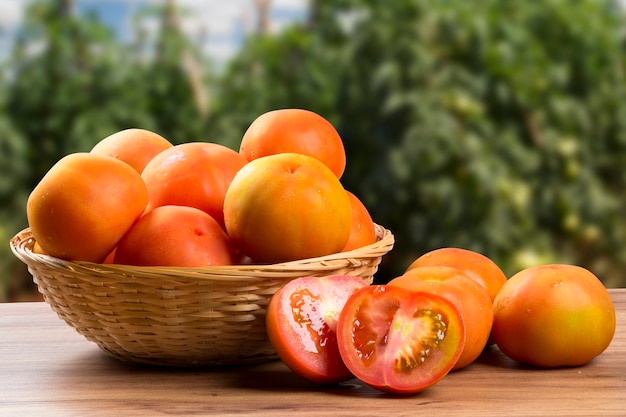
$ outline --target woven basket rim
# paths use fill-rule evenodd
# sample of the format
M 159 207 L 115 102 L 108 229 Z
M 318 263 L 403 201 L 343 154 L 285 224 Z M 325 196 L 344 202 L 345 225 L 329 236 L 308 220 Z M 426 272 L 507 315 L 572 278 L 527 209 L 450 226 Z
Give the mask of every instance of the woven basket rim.
M 27 267 L 44 298 L 61 319 L 91 342 L 95 342 L 103 351 L 120 360 L 152 365 L 189 367 L 259 363 L 278 358 L 267 336 L 265 329 L 266 308 L 274 293 L 289 281 L 302 276 L 325 276 L 335 274 L 348 274 L 357 276 L 371 284 L 383 256 L 393 248 L 394 236 L 389 230 L 376 224 L 377 242 L 358 249 L 326 256 L 268 265 L 246 265 L 211 266 L 196 268 L 141 266 L 72 262 L 32 252 L 35 242 L 31 229 L 27 228 L 16 234 L 10 241 L 11 250 Z
M 195 279 L 200 279 L 204 278 L 230 280 L 246 280 L 252 278 L 280 278 L 286 275 L 291 275 L 306 272 L 329 270 L 360 263 L 360 259 L 366 259 L 382 257 L 393 248 L 395 241 L 393 233 L 388 229 L 375 223 L 377 242 L 349 251 L 324 256 L 273 264 L 244 264 L 220 266 L 188 267 L 137 266 L 116 264 L 103 264 L 80 261 L 67 261 L 48 255 L 34 253 L 32 250 L 35 240 L 29 227 L 17 233 L 10 241 L 11 250 L 17 258 L 28 266 L 34 265 L 63 270 L 70 270 L 74 272 L 87 271 L 91 272 L 96 271 L 106 274 L 113 274 L 151 276 L 163 278 L 168 276 L 177 279 L 184 277 Z

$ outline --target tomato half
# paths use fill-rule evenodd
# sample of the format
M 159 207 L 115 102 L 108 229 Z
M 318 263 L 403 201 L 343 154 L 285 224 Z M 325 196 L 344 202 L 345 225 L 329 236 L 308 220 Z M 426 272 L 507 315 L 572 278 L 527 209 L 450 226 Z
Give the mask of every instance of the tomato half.
M 411 269 L 401 276 L 388 281 L 388 286 L 399 286 L 414 291 L 423 291 L 438 294 L 450 301 L 456 306 L 463 317 L 466 333 L 464 350 L 452 370 L 457 370 L 467 366 L 477 359 L 484 349 L 489 338 L 494 316 L 492 301 L 486 289 L 459 269 L 445 266 L 426 266 Z
M 406 394 L 420 392 L 438 382 L 452 369 L 462 352 L 465 341 L 465 326 L 461 315 L 456 307 L 446 299 L 433 293 L 413 291 L 400 287 L 374 285 L 356 291 L 347 301 L 337 323 L 337 332 L 339 351 L 347 368 L 357 377 L 367 384 L 382 391 Z
M 344 365 L 338 350 L 336 336 L 336 325 L 338 316 L 349 296 L 357 290 L 369 285 L 359 277 L 344 275 L 333 275 L 326 277 L 303 277 L 291 281 L 275 293 L 267 307 L 266 322 L 268 337 L 277 354 L 288 367 L 297 374 L 313 382 L 324 384 L 336 383 L 353 378 L 352 374 Z

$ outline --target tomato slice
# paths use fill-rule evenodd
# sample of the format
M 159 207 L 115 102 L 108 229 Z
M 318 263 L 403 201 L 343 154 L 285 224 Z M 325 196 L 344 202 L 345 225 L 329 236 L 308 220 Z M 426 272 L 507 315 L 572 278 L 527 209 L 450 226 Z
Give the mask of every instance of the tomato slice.
M 337 346 L 336 329 L 337 318 L 349 296 L 359 289 L 369 285 L 359 277 L 344 275 L 334 275 L 326 277 L 303 277 L 291 281 L 275 293 L 267 307 L 266 324 L 269 341 L 278 355 L 289 368 L 297 374 L 311 381 L 322 384 L 329 384 L 344 381 L 354 377 L 343 363 Z
M 382 391 L 406 394 L 420 392 L 438 382 L 452 369 L 462 352 L 465 342 L 465 327 L 461 314 L 451 302 L 441 296 L 426 292 L 414 292 L 404 288 L 381 285 L 374 285 L 356 291 L 347 301 L 337 321 L 337 332 L 339 352 L 347 368 L 357 377 L 367 384 Z

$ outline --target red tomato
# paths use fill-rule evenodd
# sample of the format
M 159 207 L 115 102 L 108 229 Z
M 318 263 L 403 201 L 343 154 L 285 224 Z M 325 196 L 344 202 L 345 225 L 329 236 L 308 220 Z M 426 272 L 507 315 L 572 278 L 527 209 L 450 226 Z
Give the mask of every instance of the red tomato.
M 295 153 L 304 154 L 315 158 L 324 163 L 339 179 L 342 175 L 346 165 L 346 155 L 342 139 L 332 124 L 322 116 L 309 110 L 293 108 L 287 108 L 269 111 L 261 115 L 254 120 L 245 132 L 240 145 L 240 152 L 249 162 L 262 157 L 279 153 Z
M 145 214 L 134 223 L 122 238 L 115 250 L 114 263 L 118 264 L 142 266 L 163 266 L 194 267 L 230 265 L 234 263 L 234 255 L 235 251 L 228 237 L 217 221 L 207 213 L 199 209 L 185 206 L 166 205 L 157 207 Z
M 268 337 L 277 354 L 289 368 L 299 375 L 311 381 L 319 383 L 334 383 L 353 378 L 353 376 L 343 363 L 338 350 L 335 331 L 338 315 L 349 296 L 357 290 L 368 285 L 364 280 L 358 277 L 343 275 L 334 275 L 326 277 L 304 277 L 293 280 L 276 292 L 268 305 L 266 319 Z
M 349 298 L 339 316 L 337 331 L 339 351 L 346 366 L 357 377 L 367 384 L 382 391 L 406 394 L 420 392 L 436 383 L 449 373 L 462 353 L 465 341 L 465 326 L 460 312 L 451 302 L 436 294 L 382 285 L 374 285 L 358 290 Z
M 466 332 L 466 339 L 463 352 L 453 368 L 454 371 L 460 369 L 475 361 L 485 348 L 489 338 L 493 320 L 493 308 L 491 299 L 486 289 L 459 269 L 443 266 L 428 266 L 414 268 L 408 271 L 403 275 L 388 282 L 389 286 L 400 286 L 415 291 L 422 291 L 434 293 L 442 296 L 454 304 L 460 311 L 464 320 Z
M 584 268 L 572 265 L 555 264 L 532 267 L 518 272 L 506 282 L 494 300 L 494 319 L 492 331 L 493 338 L 501 351 L 512 359 L 520 362 L 547 368 L 577 366 L 585 364 L 604 351 L 609 345 L 615 333 L 616 319 L 614 306 L 607 290 L 596 276 Z
M 149 161 L 142 172 L 141 176 L 145 182 L 149 197 L 146 212 L 160 206 L 169 205 L 174 205 L 194 207 L 204 211 L 213 217 L 224 228 L 224 218 L 223 207 L 225 194 L 236 173 L 246 164 L 246 160 L 237 152 L 220 144 L 208 142 L 189 142 L 174 146 L 161 152 Z

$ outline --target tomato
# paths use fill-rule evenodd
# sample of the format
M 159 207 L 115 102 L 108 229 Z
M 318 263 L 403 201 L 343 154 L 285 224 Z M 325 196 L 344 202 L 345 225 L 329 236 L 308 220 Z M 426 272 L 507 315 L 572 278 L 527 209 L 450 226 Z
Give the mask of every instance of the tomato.
M 173 146 L 168 140 L 154 132 L 148 130 L 135 128 L 130 128 L 119 131 L 112 134 L 99 141 L 90 152 L 91 153 L 109 156 L 119 159 L 127 163 L 134 168 L 137 172 L 141 174 L 148 162 L 162 151 Z
M 326 384 L 340 382 L 354 377 L 344 364 L 338 350 L 336 336 L 336 324 L 338 315 L 349 296 L 357 290 L 368 285 L 364 280 L 358 277 L 345 275 L 335 275 L 326 277 L 303 277 L 291 281 L 274 294 L 267 308 L 266 323 L 269 340 L 280 358 L 293 371 L 304 378 L 317 383 Z
M 448 300 L 434 293 L 412 291 L 398 286 L 372 285 L 357 291 L 349 298 L 339 316 L 337 324 L 337 332 L 339 351 L 344 362 L 353 374 L 367 384 L 382 391 L 406 394 L 420 392 L 441 380 L 451 370 L 462 353 L 465 341 L 465 326 L 459 310 Z
M 493 306 L 487 290 L 460 270 L 455 268 L 442 266 L 428 266 L 411 269 L 402 276 L 393 279 L 387 284 L 391 286 L 397 285 L 415 291 L 425 291 L 440 295 L 452 302 L 459 310 L 464 320 L 466 331 L 466 339 L 463 351 L 452 370 L 458 370 L 470 364 L 481 354 L 488 342 L 493 321 Z
M 607 290 L 598 278 L 588 270 L 574 265 L 552 264 L 532 267 L 519 272 L 508 280 L 494 301 L 494 320 L 492 334 L 495 342 L 502 352 L 515 361 L 546 368 L 577 366 L 585 364 L 603 352 L 609 345 L 615 333 L 616 320 L 614 306 Z
M 375 243 L 377 238 L 376 234 L 375 225 L 366 207 L 358 197 L 349 191 L 346 191 L 350 200 L 352 217 L 352 225 L 350 234 L 347 243 L 341 251 L 344 252 L 356 249 Z
M 194 207 L 204 211 L 210 215 L 223 227 L 223 207 L 226 191 L 235 175 L 246 163 L 245 159 L 237 152 L 220 144 L 205 142 L 190 142 L 177 145 L 163 151 L 156 156 L 147 164 L 142 173 L 142 177 L 148 190 L 149 200 L 146 211 L 165 205 L 177 205 Z
M 185 206 L 166 205 L 157 207 L 142 216 L 128 231 L 119 242 L 114 255 L 114 262 L 118 264 L 146 266 L 163 266 L 194 267 L 230 265 L 234 263 L 235 251 L 228 237 L 218 222 L 205 212 L 199 209 Z
M 350 235 L 352 222 L 350 201 L 348 195 L 337 177 L 320 161 L 310 156 L 294 153 L 282 153 L 256 159 L 248 163 L 236 174 L 227 191 L 224 200 L 224 220 L 226 231 L 237 247 L 256 263 L 274 263 L 323 256 L 339 252 L 345 245 Z
M 61 158 L 46 174 L 31 192 L 27 202 L 27 215 L 29 226 L 42 251 L 52 256 L 71 261 L 102 262 L 115 247 L 121 238 L 142 213 L 145 209 L 148 199 L 147 189 L 138 172 L 125 162 L 112 157 L 89 153 L 74 153 Z
M 456 268 L 461 270 L 484 287 L 485 287 L 492 301 L 502 286 L 506 282 L 507 277 L 498 265 L 492 260 L 483 254 L 473 251 L 460 248 L 448 247 L 434 250 L 427 253 L 419 257 L 411 264 L 407 270 L 418 267 L 425 266 L 447 266 Z
M 331 123 L 319 114 L 303 109 L 286 108 L 270 111 L 261 115 L 253 121 L 243 136 L 240 146 L 240 153 L 249 161 L 262 157 L 279 153 L 300 153 L 316 158 L 325 164 L 339 179 L 342 175 L 346 166 L 346 156 L 343 142 L 338 133 Z

